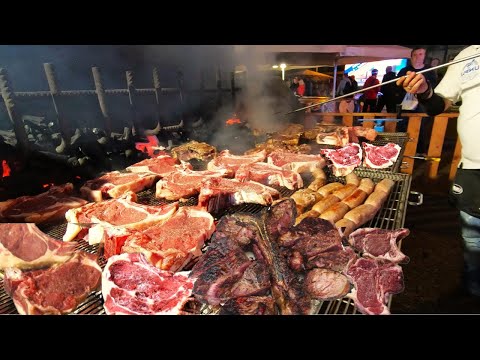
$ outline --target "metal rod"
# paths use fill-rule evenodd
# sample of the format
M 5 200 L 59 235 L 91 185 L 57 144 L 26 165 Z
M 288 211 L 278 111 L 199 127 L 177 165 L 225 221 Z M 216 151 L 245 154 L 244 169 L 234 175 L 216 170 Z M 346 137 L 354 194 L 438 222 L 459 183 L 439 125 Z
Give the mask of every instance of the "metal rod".
M 102 82 L 100 71 L 98 67 L 92 67 L 92 73 L 96 90 L 94 91 L 96 92 L 102 114 L 104 118 L 106 130 L 108 135 L 110 135 L 112 131 L 111 120 L 107 109 L 106 98 L 104 88 Z
M 49 63 L 44 63 L 44 69 L 47 79 L 55 112 L 57 116 L 57 123 L 59 127 L 61 135 L 64 139 L 69 139 L 70 135 L 69 127 L 67 123 L 61 114 L 61 112 L 59 109 L 59 104 L 57 104 L 58 98 L 59 88 L 54 69 L 53 64 Z
M 8 78 L 6 70 L 4 68 L 0 68 L 0 89 L 6 108 L 9 117 L 13 126 L 15 135 L 17 140 L 17 147 L 26 158 L 30 152 L 28 137 L 21 117 L 19 113 L 18 108 L 15 104 L 14 97 L 15 97 L 14 93 L 11 88 L 10 82 Z
M 295 110 L 285 113 L 284 115 L 292 114 L 293 113 L 313 107 L 334 101 L 343 98 L 348 97 L 352 95 L 384 85 L 395 82 L 400 78 L 394 78 L 394 79 L 381 83 L 365 88 L 346 94 L 321 102 L 315 103 Z M 417 74 L 421 74 L 457 63 L 475 58 L 480 56 L 480 54 L 476 54 L 460 59 L 454 60 L 450 62 L 443 64 L 438 65 L 415 73 Z M 276 115 L 282 112 L 278 112 L 273 114 Z M 407 78 L 407 75 L 403 76 Z
M 138 119 L 138 115 L 135 103 L 135 100 L 136 90 L 134 86 L 133 79 L 133 71 L 127 69 L 126 73 L 127 87 L 128 89 L 130 106 L 132 117 L 133 128 L 134 134 L 139 135 L 144 135 L 140 133 L 142 130 L 139 123 Z

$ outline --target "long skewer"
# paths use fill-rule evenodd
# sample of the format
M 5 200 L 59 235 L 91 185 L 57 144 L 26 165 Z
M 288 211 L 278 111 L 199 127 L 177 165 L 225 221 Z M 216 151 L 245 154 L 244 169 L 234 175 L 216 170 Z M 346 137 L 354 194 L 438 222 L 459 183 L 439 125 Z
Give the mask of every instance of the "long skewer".
M 292 114 L 293 113 L 313 107 L 321 105 L 327 103 L 359 93 L 373 88 L 395 82 L 400 78 L 394 78 L 394 79 L 365 88 L 346 94 L 339 96 L 333 98 L 328 100 L 316 103 L 285 113 L 284 115 Z M 434 70 L 457 63 L 475 58 L 480 56 L 480 54 L 476 54 L 460 59 L 454 60 L 450 62 L 438 65 L 415 73 L 417 74 L 422 74 Z M 407 78 L 407 75 L 403 76 Z M 278 112 L 274 114 L 280 114 Z

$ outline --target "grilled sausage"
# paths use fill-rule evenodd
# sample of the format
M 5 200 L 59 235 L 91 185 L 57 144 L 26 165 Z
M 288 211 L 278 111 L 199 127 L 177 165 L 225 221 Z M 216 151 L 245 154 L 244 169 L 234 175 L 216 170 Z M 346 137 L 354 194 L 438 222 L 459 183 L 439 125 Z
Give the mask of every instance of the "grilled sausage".
M 387 198 L 389 194 L 380 190 L 375 190 L 373 193 L 368 196 L 364 203 L 365 204 L 373 206 L 377 209 L 377 211 L 380 209 Z
M 340 199 L 336 196 L 332 194 L 331 194 L 326 197 L 315 204 L 311 209 L 319 213 L 319 215 L 321 214 L 327 209 L 334 204 L 340 201 Z
M 343 218 L 335 223 L 335 226 L 339 231 L 341 235 L 346 237 L 352 232 L 356 229 L 356 227 L 355 223 L 350 220 Z
M 314 178 L 314 179 L 310 185 L 309 184 L 308 188 L 314 191 L 317 191 L 327 183 L 327 178 L 325 172 L 320 168 L 315 168 L 312 170 L 312 174 Z
M 317 192 L 325 198 L 326 196 L 330 194 L 334 191 L 344 186 L 344 185 L 339 182 L 331 182 L 333 183 L 329 183 L 320 188 Z
M 314 210 L 310 210 L 306 212 L 297 217 L 295 221 L 295 226 L 299 224 L 304 218 L 311 217 L 317 217 L 321 214 L 320 213 Z
M 364 202 L 368 195 L 365 191 L 359 188 L 358 187 L 355 191 L 346 198 L 342 200 L 342 203 L 346 204 L 350 209 L 352 209 L 364 203 Z
M 371 205 L 367 204 L 363 204 L 351 210 L 345 214 L 344 219 L 352 221 L 355 225 L 355 228 L 357 228 L 364 224 L 373 218 L 379 209 Z
M 366 194 L 369 195 L 373 192 L 375 187 L 375 183 L 369 178 L 362 178 L 358 187 L 360 189 L 364 191 L 365 191 Z
M 343 200 L 344 199 L 353 193 L 357 188 L 357 186 L 353 184 L 348 184 L 343 187 L 338 189 L 339 190 L 336 190 L 331 194 L 339 198 L 339 200 Z
M 300 189 L 294 193 L 290 197 L 296 202 L 297 213 L 300 214 L 317 202 L 321 200 L 322 196 L 317 192 L 310 189 Z
M 393 180 L 387 179 L 382 179 L 375 187 L 375 191 L 382 191 L 388 194 L 389 194 L 393 187 L 395 183 Z
M 346 185 L 347 184 L 352 184 L 356 186 L 359 186 L 360 180 L 358 176 L 354 173 L 352 172 L 345 176 Z
M 342 202 L 337 202 L 339 203 L 336 203 L 331 206 L 320 215 L 320 218 L 324 219 L 334 224 L 339 220 L 343 218 L 344 216 L 350 209 L 346 204 Z

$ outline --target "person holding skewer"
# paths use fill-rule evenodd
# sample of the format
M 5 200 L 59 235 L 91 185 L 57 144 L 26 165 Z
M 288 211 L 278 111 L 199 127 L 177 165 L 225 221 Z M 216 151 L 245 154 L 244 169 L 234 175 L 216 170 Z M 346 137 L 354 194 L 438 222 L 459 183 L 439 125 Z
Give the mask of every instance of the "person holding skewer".
M 480 133 L 480 45 L 471 45 L 460 52 L 454 60 L 468 58 L 468 60 L 458 62 L 450 65 L 440 83 L 435 87 L 423 73 L 419 74 L 414 71 L 407 71 L 406 76 L 398 79 L 396 83 L 408 93 L 414 94 L 429 116 L 435 116 L 447 110 L 451 105 L 461 101 L 457 123 L 457 131 L 462 147 L 460 160 L 455 178 L 450 189 L 449 198 L 451 202 L 459 211 L 461 230 L 464 246 L 464 274 L 463 283 L 466 290 L 472 295 L 480 296 L 480 143 L 478 137 Z

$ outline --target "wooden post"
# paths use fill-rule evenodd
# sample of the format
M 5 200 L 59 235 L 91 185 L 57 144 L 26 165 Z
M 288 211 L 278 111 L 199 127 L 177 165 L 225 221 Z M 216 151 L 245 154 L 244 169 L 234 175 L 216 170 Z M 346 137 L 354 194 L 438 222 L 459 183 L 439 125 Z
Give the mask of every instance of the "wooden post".
M 393 133 L 397 131 L 396 130 L 397 122 L 391 121 L 385 121 L 384 124 L 384 131 L 389 133 Z M 386 118 L 391 118 L 395 119 L 397 118 L 396 114 L 394 115 L 389 114 L 384 117 Z
M 420 126 L 422 117 L 420 116 L 411 116 L 409 118 L 407 131 L 410 137 L 409 141 L 407 141 L 405 150 L 403 155 L 415 156 L 416 152 L 417 145 Z M 414 165 L 414 159 L 410 158 L 406 158 L 404 157 L 401 161 L 407 163 L 407 167 L 401 170 L 402 173 L 412 174 Z
M 57 121 L 60 131 L 61 135 L 65 140 L 70 139 L 71 133 L 70 128 L 62 115 L 61 105 L 61 101 L 59 98 L 59 88 L 56 77 L 54 69 L 53 64 L 49 63 L 44 63 L 44 68 L 51 95 L 52 100 L 53 104 L 57 117 Z M 70 140 L 66 142 L 70 145 Z
M 112 130 L 111 121 L 108 111 L 106 102 L 106 98 L 104 88 L 102 83 L 100 71 L 98 67 L 92 67 L 92 73 L 94 80 L 95 88 L 101 111 L 104 118 L 104 124 L 106 132 L 109 138 Z
M 445 136 L 448 123 L 448 117 L 437 116 L 434 118 L 434 122 L 429 146 L 427 156 L 432 157 L 436 157 L 441 158 L 442 154 L 442 150 Z M 435 179 L 438 175 L 438 170 L 440 161 L 428 161 L 427 166 L 427 175 L 429 179 Z
M 342 120 L 342 124 L 345 126 L 349 126 L 349 127 L 353 126 L 353 115 L 343 115 Z
M 19 114 L 16 106 L 14 100 L 15 96 L 8 79 L 7 73 L 4 68 L 0 68 L 0 88 L 3 99 L 10 119 L 13 126 L 16 137 L 17 142 L 16 146 L 20 151 L 23 156 L 27 157 L 29 153 L 29 146 L 28 137 L 25 131 L 24 124 Z

